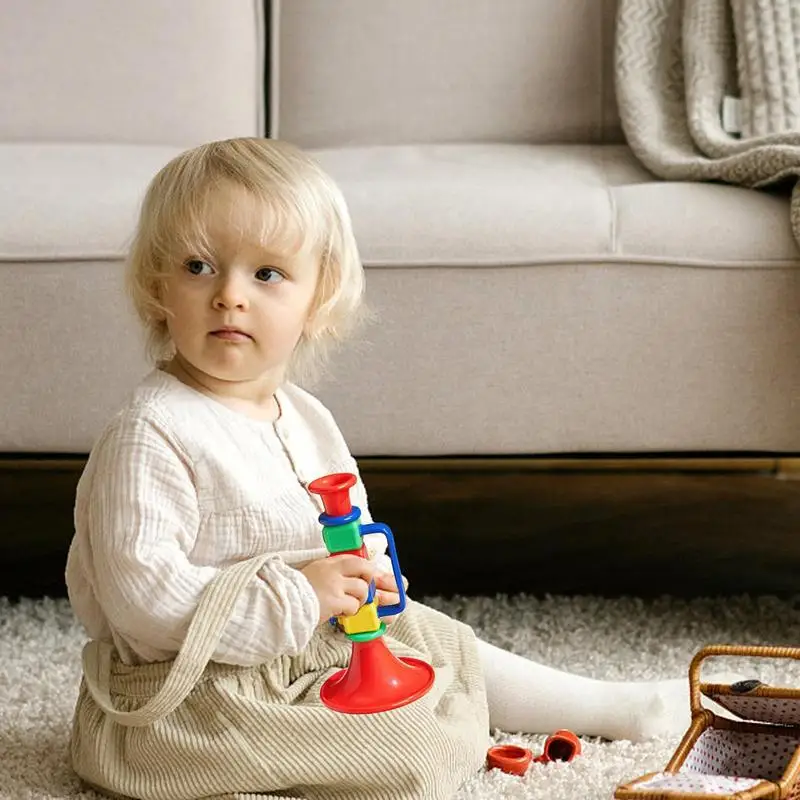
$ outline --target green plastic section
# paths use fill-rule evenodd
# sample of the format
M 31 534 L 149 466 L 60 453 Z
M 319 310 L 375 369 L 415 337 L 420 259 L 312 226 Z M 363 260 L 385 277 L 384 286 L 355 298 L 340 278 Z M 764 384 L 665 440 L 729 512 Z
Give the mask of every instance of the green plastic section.
M 323 526 L 322 534 L 326 547 L 331 554 L 360 549 L 363 543 L 362 537 L 360 531 L 360 524 L 356 521 L 342 525 L 332 526 Z
M 382 636 L 386 629 L 385 623 L 381 622 L 379 627 L 376 631 L 351 634 L 346 634 L 347 638 L 355 642 L 367 642 L 373 640 Z

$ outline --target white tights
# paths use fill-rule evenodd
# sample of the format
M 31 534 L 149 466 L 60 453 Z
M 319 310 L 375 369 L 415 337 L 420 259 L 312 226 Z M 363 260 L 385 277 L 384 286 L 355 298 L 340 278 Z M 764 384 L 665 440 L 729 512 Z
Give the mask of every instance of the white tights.
M 660 735 L 681 735 L 690 723 L 688 668 L 686 679 L 645 682 L 621 682 L 601 681 L 571 674 L 548 667 L 479 640 L 478 647 L 486 683 L 491 727 L 510 732 L 549 734 L 559 729 L 568 729 L 579 735 L 638 741 Z

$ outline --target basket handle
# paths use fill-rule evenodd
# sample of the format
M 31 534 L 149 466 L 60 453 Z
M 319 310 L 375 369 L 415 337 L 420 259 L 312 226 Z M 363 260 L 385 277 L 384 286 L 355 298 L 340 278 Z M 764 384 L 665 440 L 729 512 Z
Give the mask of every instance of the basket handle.
M 689 670 L 691 709 L 693 717 L 703 711 L 700 689 L 700 673 L 702 662 L 709 657 L 720 656 L 737 656 L 771 658 L 787 658 L 800 660 L 800 648 L 784 646 L 728 645 L 711 645 L 703 648 L 693 657 Z

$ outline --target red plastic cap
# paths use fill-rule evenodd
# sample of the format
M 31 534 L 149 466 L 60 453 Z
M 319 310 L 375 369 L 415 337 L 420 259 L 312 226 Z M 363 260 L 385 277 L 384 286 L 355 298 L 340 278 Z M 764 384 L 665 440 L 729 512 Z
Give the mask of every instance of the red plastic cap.
M 334 473 L 313 480 L 308 486 L 308 491 L 321 496 L 326 512 L 329 516 L 346 516 L 352 509 L 349 493 L 349 489 L 356 484 L 356 476 L 351 473 Z
M 489 769 L 499 769 L 507 773 L 521 776 L 525 774 L 532 760 L 532 750 L 514 745 L 501 745 L 489 748 L 487 755 L 487 765 Z
M 547 761 L 561 761 L 570 762 L 581 753 L 581 743 L 577 736 L 572 732 L 565 729 L 561 729 L 549 736 L 545 743 L 543 755 Z

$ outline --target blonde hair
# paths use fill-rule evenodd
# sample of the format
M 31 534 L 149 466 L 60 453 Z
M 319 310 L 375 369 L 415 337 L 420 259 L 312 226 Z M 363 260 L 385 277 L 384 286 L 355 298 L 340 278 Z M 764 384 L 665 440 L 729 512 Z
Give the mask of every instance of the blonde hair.
M 295 248 L 311 247 L 320 259 L 319 278 L 307 325 L 290 362 L 287 378 L 308 381 L 318 375 L 331 350 L 369 316 L 363 302 L 364 274 L 346 203 L 334 181 L 306 153 L 283 141 L 254 138 L 237 138 L 205 144 L 179 155 L 159 171 L 147 188 L 127 263 L 126 283 L 136 311 L 146 330 L 148 356 L 157 363 L 169 358 L 174 351 L 160 298 L 161 283 L 177 261 L 189 255 L 208 255 L 209 244 L 205 223 L 207 202 L 217 187 L 234 185 L 242 188 L 264 203 L 262 242 L 290 241 Z

